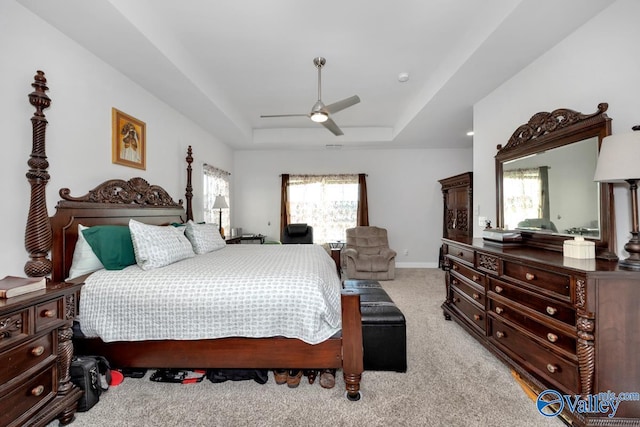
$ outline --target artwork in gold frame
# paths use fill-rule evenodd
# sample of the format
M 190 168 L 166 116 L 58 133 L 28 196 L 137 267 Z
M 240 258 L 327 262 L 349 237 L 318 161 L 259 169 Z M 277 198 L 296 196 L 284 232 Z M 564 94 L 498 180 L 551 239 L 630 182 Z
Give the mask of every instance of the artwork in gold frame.
M 146 168 L 146 127 L 145 123 L 115 108 L 112 108 L 112 163 L 145 170 Z

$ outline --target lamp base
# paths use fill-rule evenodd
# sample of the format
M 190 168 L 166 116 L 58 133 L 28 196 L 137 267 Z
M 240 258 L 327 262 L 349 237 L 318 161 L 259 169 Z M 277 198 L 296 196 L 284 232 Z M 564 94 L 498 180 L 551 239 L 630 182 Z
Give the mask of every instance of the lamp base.
M 631 232 L 632 238 L 625 244 L 624 249 L 629 253 L 629 257 L 623 260 L 619 260 L 619 266 L 624 269 L 632 270 L 636 271 L 640 271 L 640 239 L 639 232 L 635 230 Z

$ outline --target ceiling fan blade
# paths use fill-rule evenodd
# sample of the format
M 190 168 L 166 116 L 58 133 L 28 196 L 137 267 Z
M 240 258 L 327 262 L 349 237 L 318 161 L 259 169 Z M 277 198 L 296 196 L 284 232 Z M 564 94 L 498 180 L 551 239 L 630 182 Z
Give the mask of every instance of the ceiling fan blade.
M 331 114 L 332 114 L 347 108 L 360 102 L 360 98 L 356 95 L 350 97 L 325 106 L 325 109 Z
M 278 115 L 262 115 L 259 117 L 264 118 L 268 118 L 287 117 L 309 117 L 309 114 L 282 114 Z
M 330 118 L 327 119 L 327 120 L 321 123 L 324 127 L 331 131 L 334 135 L 339 136 L 344 134 L 334 121 Z

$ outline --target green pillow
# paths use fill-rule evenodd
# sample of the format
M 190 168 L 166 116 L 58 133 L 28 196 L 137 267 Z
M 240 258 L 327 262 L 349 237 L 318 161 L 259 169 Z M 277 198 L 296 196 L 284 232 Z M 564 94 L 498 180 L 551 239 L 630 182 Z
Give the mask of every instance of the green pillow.
M 136 263 L 136 262 L 129 226 L 105 225 L 91 227 L 82 231 L 83 235 L 93 251 L 107 270 L 121 270 L 128 266 Z

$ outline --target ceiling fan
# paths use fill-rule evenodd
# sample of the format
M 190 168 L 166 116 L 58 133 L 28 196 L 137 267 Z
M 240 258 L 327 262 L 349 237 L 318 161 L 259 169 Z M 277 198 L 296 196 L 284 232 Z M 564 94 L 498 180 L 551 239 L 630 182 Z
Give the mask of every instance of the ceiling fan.
M 313 106 L 310 113 L 306 114 L 292 114 L 270 115 L 261 115 L 260 118 L 288 117 L 303 116 L 308 117 L 313 121 L 321 124 L 335 135 L 344 135 L 338 125 L 328 116 L 347 108 L 360 102 L 360 98 L 356 95 L 344 99 L 328 105 L 324 104 L 321 99 L 321 69 L 327 63 L 324 57 L 316 57 L 313 61 L 318 71 L 318 100 Z

